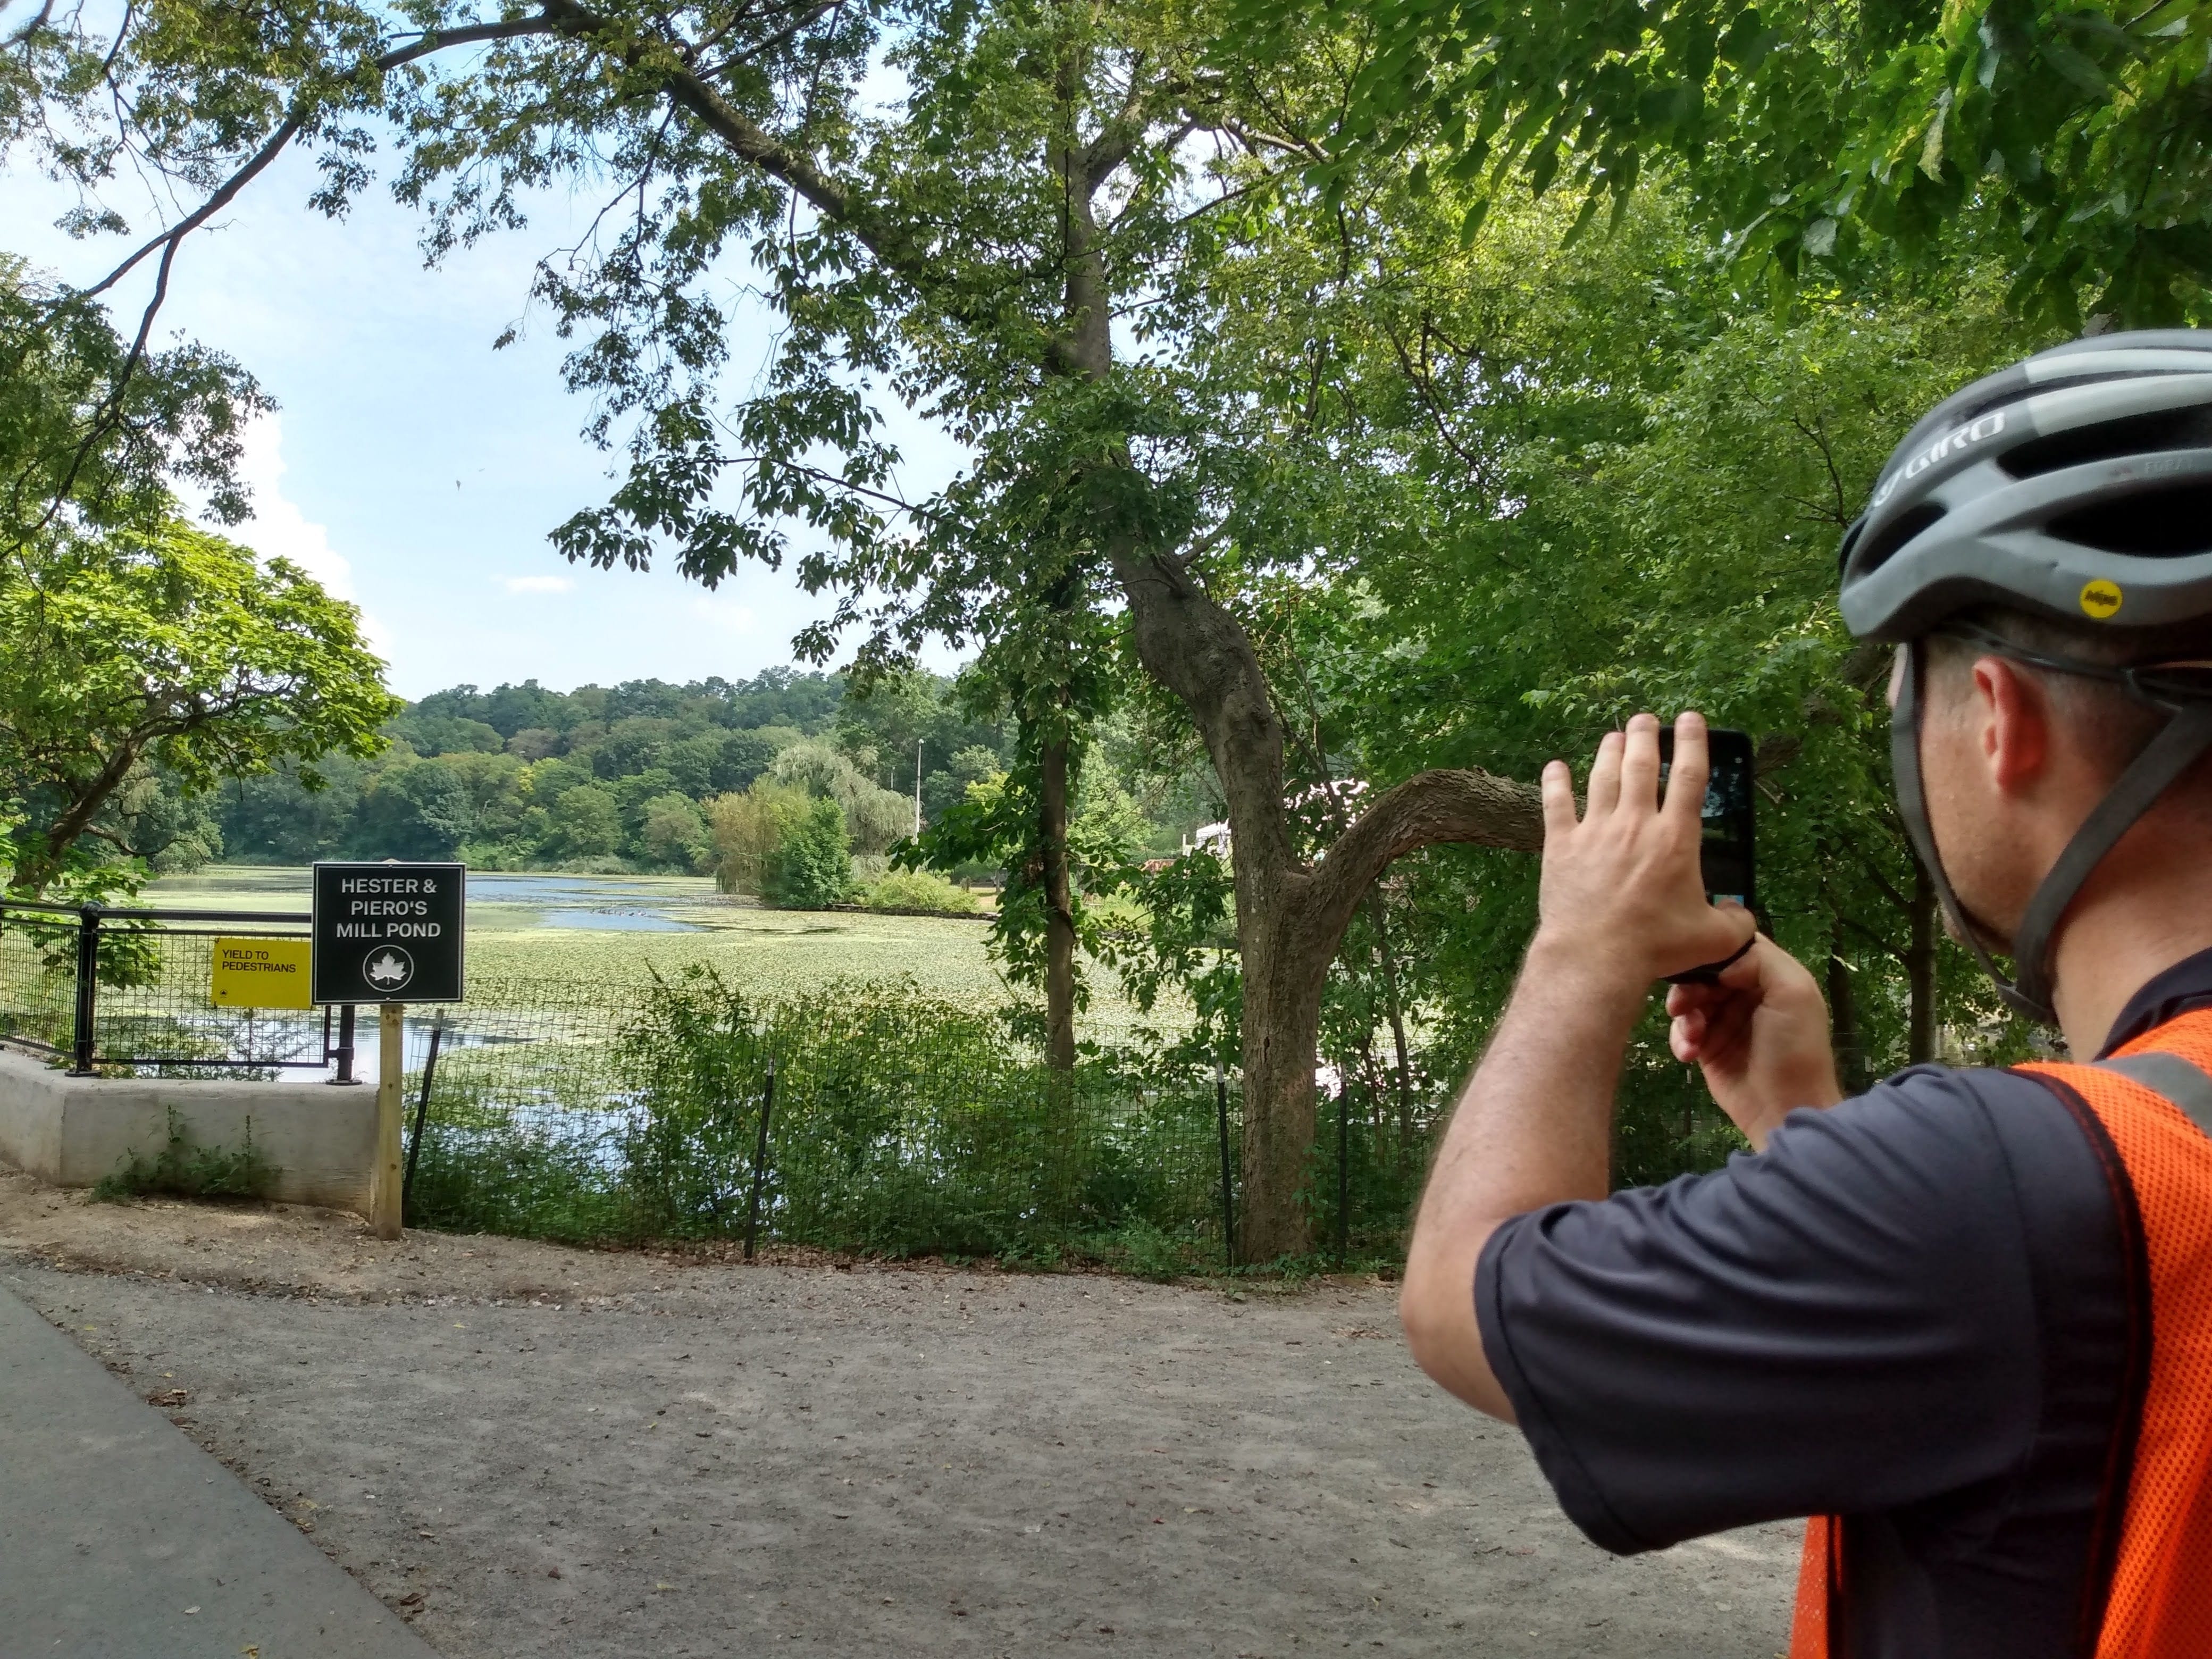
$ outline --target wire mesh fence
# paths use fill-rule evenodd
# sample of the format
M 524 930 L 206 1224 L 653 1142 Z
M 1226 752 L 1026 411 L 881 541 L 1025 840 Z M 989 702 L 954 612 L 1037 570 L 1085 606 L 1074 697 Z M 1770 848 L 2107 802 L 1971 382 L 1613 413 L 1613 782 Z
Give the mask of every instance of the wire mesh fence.
M 1243 1116 L 1236 1076 L 1186 1052 L 1101 1048 L 1061 1073 L 1012 1036 L 1002 1012 L 963 1007 L 901 985 L 851 984 L 771 1000 L 751 996 L 703 969 L 637 991 L 592 983 L 475 981 L 466 1005 L 409 1023 L 407 1091 L 415 1134 L 409 1224 L 591 1240 L 763 1240 L 895 1255 L 993 1256 L 1011 1261 L 1097 1260 L 1141 1272 L 1177 1272 L 1228 1265 Z M 1437 1109 L 1352 1086 L 1328 1097 L 1304 1195 L 1322 1252 L 1353 1261 L 1396 1257 Z
M 1054 1073 L 1007 1033 L 1005 1020 L 899 986 L 848 985 L 773 1000 L 754 998 L 702 971 L 638 992 L 593 984 L 476 982 L 463 1006 L 409 1024 L 407 1097 L 422 1122 L 407 1217 L 410 1224 L 570 1238 L 737 1240 L 756 1228 L 763 1239 L 843 1250 L 1051 1259 L 1073 1250 L 1170 1270 L 1223 1259 L 1223 1121 L 1233 1163 L 1239 1113 L 1206 1068 L 1127 1054 L 1091 1057 L 1072 1074 Z
M 76 987 L 74 942 L 56 930 L 35 932 L 27 925 L 0 926 L 0 1037 L 20 1046 L 50 1054 L 68 1054 L 73 1047 Z
M 1073 1074 L 1049 1069 L 1003 1011 L 962 1006 L 902 984 L 843 984 L 776 998 L 755 997 L 696 969 L 665 982 L 473 979 L 465 1003 L 406 1012 L 403 1083 L 410 1133 L 409 1224 L 583 1241 L 759 1240 L 840 1250 L 1051 1261 L 1074 1256 L 1161 1273 L 1228 1262 L 1243 1113 L 1236 1077 L 1182 1049 L 1091 1044 Z M 300 937 L 297 927 L 175 921 L 152 912 L 102 917 L 91 955 L 77 915 L 11 908 L 0 920 L 0 1037 L 106 1074 L 277 1076 L 331 1069 L 341 1037 L 332 1012 L 218 1006 L 210 990 L 217 939 Z M 1327 1095 L 1306 1194 L 1316 1238 L 1339 1256 L 1395 1256 L 1435 1111 L 1357 1089 Z M 364 1029 L 352 1075 L 373 1082 L 377 1044 Z
M 75 1070 L 187 1075 L 203 1072 L 250 1077 L 298 1067 L 322 1068 L 332 1060 L 332 1020 L 325 1010 L 226 1006 L 210 994 L 216 953 L 224 941 L 305 940 L 305 920 L 253 912 L 120 910 L 10 902 L 0 906 L 0 1038 L 33 1050 L 66 1056 Z

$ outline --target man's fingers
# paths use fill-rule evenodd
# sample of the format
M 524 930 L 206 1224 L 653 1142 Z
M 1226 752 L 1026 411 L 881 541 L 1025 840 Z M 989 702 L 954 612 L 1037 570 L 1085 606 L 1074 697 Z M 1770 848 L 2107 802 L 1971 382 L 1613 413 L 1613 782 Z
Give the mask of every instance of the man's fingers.
M 1594 760 L 1588 783 L 1585 814 L 1588 818 L 1612 813 L 1618 803 L 1620 793 L 1622 757 L 1625 741 L 1624 733 L 1611 731 L 1601 740 Z
M 1547 764 L 1540 777 L 1540 792 L 1547 842 L 1571 830 L 1577 825 L 1571 769 L 1564 761 L 1553 760 Z
M 1693 1010 L 1675 1016 L 1671 1021 L 1669 1034 L 1670 1048 L 1676 1060 L 1686 1064 L 1693 1063 L 1701 1058 L 1701 1042 L 1706 1024 L 1705 1014 L 1700 1010 Z
M 1656 810 L 1659 800 L 1658 720 L 1650 714 L 1638 714 L 1629 721 L 1625 736 L 1620 777 L 1620 796 L 1632 809 Z
M 1694 981 L 1685 981 L 1671 984 L 1666 996 L 1665 1009 L 1670 1017 L 1680 1016 L 1694 1010 L 1703 1010 L 1716 1000 L 1718 994 L 1717 987 Z
M 1708 729 L 1703 715 L 1693 711 L 1686 711 L 1678 715 L 1674 725 L 1674 748 L 1663 811 L 1670 818 L 1700 823 L 1710 775 Z
M 1776 948 L 1771 940 L 1761 939 L 1719 974 L 1719 986 L 1729 991 L 1741 992 L 1756 990 L 1762 984 L 1765 953 Z M 1757 918 L 1737 901 L 1725 896 L 1715 899 L 1713 907 L 1735 921 L 1739 919 L 1746 932 L 1741 937 L 1758 933 Z

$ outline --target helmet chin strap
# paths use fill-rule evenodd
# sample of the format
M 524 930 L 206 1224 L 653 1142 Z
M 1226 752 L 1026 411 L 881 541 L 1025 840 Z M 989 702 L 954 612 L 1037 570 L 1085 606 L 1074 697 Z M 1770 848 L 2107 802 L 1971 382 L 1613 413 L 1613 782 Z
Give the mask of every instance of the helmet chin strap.
M 2000 997 L 2014 1012 L 2047 1024 L 2057 1024 L 2052 1004 L 2051 946 L 2059 921 L 2085 882 L 2125 833 L 2191 763 L 2212 746 L 2212 703 L 2192 703 L 2181 707 L 2120 776 L 2077 830 L 2032 896 L 2011 945 L 2015 977 L 2008 978 L 1997 969 L 1984 934 L 1960 903 L 1935 845 L 1927 811 L 1920 756 L 1925 653 L 1921 640 L 1906 644 L 1906 661 L 1892 725 L 1892 757 L 1900 812 L 1913 848 L 1928 872 L 1954 933 L 1966 943 L 1995 984 Z

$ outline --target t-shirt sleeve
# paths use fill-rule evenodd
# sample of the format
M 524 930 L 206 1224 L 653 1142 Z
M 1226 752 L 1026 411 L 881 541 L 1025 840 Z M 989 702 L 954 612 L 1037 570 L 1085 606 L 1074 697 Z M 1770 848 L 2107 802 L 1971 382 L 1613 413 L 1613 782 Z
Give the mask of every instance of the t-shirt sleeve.
M 2056 1224 L 2109 1225 L 2080 1211 L 2106 1200 L 2092 1147 L 2057 1097 L 2026 1077 L 1912 1070 L 1830 1110 L 1793 1113 L 1761 1155 L 1739 1154 L 1721 1171 L 1514 1217 L 1485 1246 L 1474 1294 L 1486 1353 L 1565 1511 L 1596 1544 L 1623 1553 L 1766 1519 L 1893 1508 L 2003 1475 L 2023 1463 L 2037 1432 L 2041 1365 L 2033 1277 L 2024 1238 L 2023 1199 L 2057 1204 Z

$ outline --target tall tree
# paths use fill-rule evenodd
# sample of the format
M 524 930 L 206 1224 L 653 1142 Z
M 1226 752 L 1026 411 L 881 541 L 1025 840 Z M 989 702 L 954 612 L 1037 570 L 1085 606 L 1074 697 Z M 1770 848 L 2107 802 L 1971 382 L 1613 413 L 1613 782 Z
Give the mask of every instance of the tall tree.
M 495 21 L 449 13 L 397 15 L 296 3 L 264 17 L 191 6 L 124 19 L 122 39 L 76 49 L 111 64 L 135 137 L 165 163 L 209 173 L 206 202 L 146 245 L 167 270 L 178 242 L 295 137 L 319 144 L 333 206 L 365 180 L 362 119 L 388 116 L 407 136 L 399 191 L 430 211 L 434 251 L 519 220 L 528 190 L 557 179 L 617 179 L 599 242 L 540 269 L 538 289 L 564 331 L 591 334 L 569 362 L 570 383 L 600 398 L 599 434 L 629 418 L 629 474 L 606 507 L 577 515 L 555 538 L 569 557 L 638 566 L 668 550 L 689 574 L 713 583 L 747 556 L 780 562 L 794 520 L 815 532 L 797 568 L 803 586 L 840 596 L 836 615 L 805 642 L 825 655 L 845 629 L 863 629 L 862 659 L 895 658 L 931 631 L 958 636 L 1010 583 L 980 590 L 965 561 L 940 561 L 950 509 L 904 530 L 873 396 L 878 384 L 928 410 L 978 452 L 960 523 L 1004 515 L 1002 541 L 1071 562 L 1127 609 L 1137 660 L 1186 707 L 1219 776 L 1234 835 L 1246 1121 L 1243 1253 L 1257 1259 L 1304 1248 L 1308 1227 L 1297 1200 L 1313 1133 L 1315 1036 L 1327 965 L 1371 881 L 1394 858 L 1439 839 L 1534 848 L 1540 824 L 1530 792 L 1474 770 L 1413 776 L 1371 802 L 1316 862 L 1292 832 L 1285 801 L 1284 729 L 1251 639 L 1213 586 L 1238 557 L 1231 506 L 1215 479 L 1224 408 L 1196 406 L 1173 358 L 1205 295 L 1179 262 L 1208 254 L 1215 221 L 1302 179 L 1345 77 L 1326 54 L 1290 62 L 1264 79 L 1207 67 L 1204 52 L 1219 18 L 1141 1 L 849 8 L 709 3 L 672 9 L 553 0 Z M 727 323 L 708 292 L 717 259 L 742 250 L 761 267 L 784 326 L 761 390 L 725 415 L 714 406 Z M 859 95 L 871 63 L 903 80 L 903 101 L 876 111 Z M 486 47 L 467 61 L 439 56 L 459 43 Z

